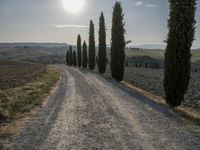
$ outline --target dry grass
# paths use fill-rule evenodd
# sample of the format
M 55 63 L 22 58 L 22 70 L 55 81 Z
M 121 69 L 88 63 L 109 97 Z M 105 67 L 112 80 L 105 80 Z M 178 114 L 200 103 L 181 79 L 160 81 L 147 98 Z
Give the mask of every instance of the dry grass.
M 179 106 L 179 107 L 173 110 L 174 111 L 179 114 L 186 118 L 187 119 L 195 125 L 200 126 L 200 112 L 196 111 L 194 111 L 196 110 L 186 106 Z M 146 96 L 152 100 L 166 107 L 167 107 L 169 106 L 165 103 L 165 99 L 163 97 L 155 95 L 142 89 L 135 86 L 134 85 L 124 81 L 121 82 L 121 83 L 134 90 Z
M 0 60 L 0 81 L 0 90 L 4 90 L 10 88 L 12 88 L 23 85 L 30 81 L 37 76 L 41 75 L 45 70 L 45 65 L 40 64 L 32 63 L 17 61 L 4 60 Z
M 10 136 L 17 131 L 16 124 L 20 124 L 20 119 L 25 116 L 29 114 L 30 114 L 31 110 L 42 104 L 45 99 L 49 94 L 50 91 L 57 81 L 58 81 L 59 77 L 59 71 L 52 66 L 48 66 L 46 70 L 41 76 L 34 79 L 29 83 L 23 86 L 18 87 L 5 90 L 0 90 L 0 100 L 1 98 L 0 105 L 0 119 L 4 122 L 0 124 L 0 149 L 3 149 L 3 145 L 5 150 L 9 145 L 7 144 Z

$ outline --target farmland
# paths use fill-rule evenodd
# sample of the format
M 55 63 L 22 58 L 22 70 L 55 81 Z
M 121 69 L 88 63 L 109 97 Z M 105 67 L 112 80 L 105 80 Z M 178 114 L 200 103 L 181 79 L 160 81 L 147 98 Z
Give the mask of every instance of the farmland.
M 18 86 L 23 85 L 35 77 L 41 75 L 45 70 L 45 66 L 43 65 L 31 63 L 15 61 L 1 60 L 0 61 L 0 71 L 1 69 L 0 76 L 0 90 L 11 88 Z
M 158 63 L 161 69 L 162 68 L 165 66 L 163 66 L 164 62 L 164 55 L 165 51 L 164 50 L 154 49 L 156 50 L 152 49 L 132 49 L 128 48 L 127 50 L 126 48 L 126 55 L 128 58 L 135 57 L 147 56 L 156 60 Z M 191 51 L 191 71 L 197 72 L 196 71 L 197 69 L 200 73 L 200 49 L 196 49 Z
M 52 66 L 47 66 L 39 64 L 25 62 L 5 60 L 0 60 L 0 70 L 1 68 L 0 77 L 0 117 L 0 149 L 5 149 L 7 144 L 8 138 L 13 135 L 17 131 L 18 127 L 15 123 L 15 121 L 19 120 L 24 117 L 27 113 L 32 112 L 31 110 L 36 107 L 41 105 L 48 95 L 50 91 L 55 84 L 59 78 L 59 71 Z

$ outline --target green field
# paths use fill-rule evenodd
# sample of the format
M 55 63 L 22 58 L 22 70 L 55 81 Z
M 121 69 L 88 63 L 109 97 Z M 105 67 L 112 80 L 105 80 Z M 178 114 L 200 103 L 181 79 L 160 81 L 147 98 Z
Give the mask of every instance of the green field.
M 147 56 L 160 60 L 164 60 L 164 50 L 160 50 L 146 49 L 126 49 L 126 56 L 130 57 L 133 56 Z M 191 62 L 192 70 L 196 70 L 196 69 L 200 70 L 200 49 L 196 50 L 192 50 L 191 53 Z
M 126 55 L 130 57 L 133 56 L 147 56 L 158 59 L 164 59 L 164 50 L 159 50 L 145 49 L 141 49 L 137 50 L 133 49 L 126 49 Z M 200 62 L 200 49 L 198 50 L 192 50 L 191 53 L 192 54 L 191 61 L 194 62 Z
M 135 56 L 147 56 L 157 59 L 164 59 L 164 51 L 162 50 L 157 50 L 143 49 L 137 49 L 139 50 L 133 49 L 126 49 L 126 54 L 128 57 Z

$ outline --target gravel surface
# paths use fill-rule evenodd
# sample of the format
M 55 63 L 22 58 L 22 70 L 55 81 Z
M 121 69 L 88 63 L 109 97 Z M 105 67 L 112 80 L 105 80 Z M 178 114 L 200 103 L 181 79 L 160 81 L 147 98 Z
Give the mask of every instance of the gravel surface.
M 141 150 L 164 149 L 168 150 L 171 149 L 175 150 L 192 149 L 196 150 L 200 149 L 200 130 L 189 126 L 184 119 L 169 109 L 156 103 L 144 96 L 136 92 L 113 80 L 108 79 L 86 70 L 67 67 L 60 65 L 62 72 L 61 80 L 55 91 L 50 97 L 47 105 L 42 108 L 28 124 L 22 129 L 20 133 L 13 138 L 13 143 L 12 150 L 69 150 L 73 149 L 77 150 L 81 149 L 88 150 L 95 149 L 122 150 L 135 149 Z

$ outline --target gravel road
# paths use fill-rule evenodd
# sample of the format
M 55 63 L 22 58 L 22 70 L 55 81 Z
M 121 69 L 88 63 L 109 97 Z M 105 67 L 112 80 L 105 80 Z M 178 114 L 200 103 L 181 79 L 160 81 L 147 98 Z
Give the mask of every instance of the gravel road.
M 98 149 L 107 150 L 127 150 L 131 149 L 136 150 L 154 150 L 152 149 L 181 150 L 188 149 L 196 150 L 200 150 L 200 129 L 191 127 L 181 116 L 179 116 L 169 109 L 154 102 L 148 98 L 136 92 L 113 80 L 108 79 L 86 70 L 82 69 L 71 68 L 63 65 L 58 66 L 62 71 L 61 79 L 58 85 L 50 97 L 46 105 L 40 109 L 38 113 L 33 117 L 32 121 L 28 122 L 22 129 L 19 134 L 13 138 L 13 144 L 11 149 L 16 150 L 77 150 L 81 149 L 86 150 Z

